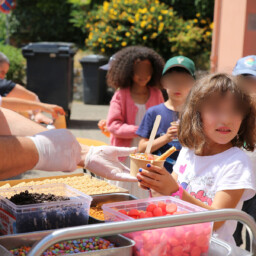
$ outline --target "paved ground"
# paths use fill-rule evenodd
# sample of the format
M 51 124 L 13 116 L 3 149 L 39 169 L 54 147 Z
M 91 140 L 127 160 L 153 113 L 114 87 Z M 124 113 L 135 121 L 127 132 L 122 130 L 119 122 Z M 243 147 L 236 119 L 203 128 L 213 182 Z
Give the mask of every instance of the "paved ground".
M 73 134 L 77 137 L 93 139 L 104 141 L 105 143 L 109 143 L 109 139 L 101 133 L 97 126 L 98 120 L 106 118 L 108 111 L 109 106 L 105 105 L 86 105 L 81 102 L 73 102 L 71 112 L 71 116 L 70 121 L 68 125 L 68 129 L 72 131 Z M 34 171 L 29 171 L 21 175 L 11 178 L 14 179 L 25 179 L 42 177 L 60 175 L 68 175 L 68 173 L 52 172 L 36 171 L 32 170 Z M 78 169 L 73 173 L 78 173 L 82 172 L 82 169 Z
M 73 133 L 76 137 L 80 137 L 99 140 L 109 143 L 109 139 L 104 135 L 101 133 L 97 126 L 98 120 L 106 118 L 108 112 L 109 106 L 105 105 L 86 105 L 80 102 L 74 102 L 72 105 L 71 115 L 71 119 L 68 125 L 68 127 Z

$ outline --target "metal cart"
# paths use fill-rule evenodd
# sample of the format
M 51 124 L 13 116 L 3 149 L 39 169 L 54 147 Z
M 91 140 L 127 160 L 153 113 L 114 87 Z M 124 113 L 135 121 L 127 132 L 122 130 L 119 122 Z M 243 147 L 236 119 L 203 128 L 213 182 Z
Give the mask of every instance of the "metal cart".
M 62 229 L 54 231 L 43 238 L 34 245 L 28 255 L 29 256 L 39 256 L 48 248 L 55 243 L 65 240 L 77 239 L 82 237 L 105 236 L 110 236 L 118 234 L 153 229 L 201 223 L 206 222 L 217 221 L 234 220 L 239 221 L 245 224 L 251 236 L 251 251 L 249 252 L 228 244 L 218 239 L 214 238 L 211 239 L 210 249 L 208 255 L 211 256 L 224 256 L 228 255 L 237 256 L 243 256 L 256 255 L 256 225 L 253 219 L 244 212 L 233 209 L 223 209 L 221 210 L 217 210 L 184 214 L 185 215 L 179 215 L 167 216 L 159 218 L 150 218 L 131 221 L 96 224 Z M 113 255 L 112 253 L 108 254 L 98 251 L 96 255 Z M 88 255 L 86 253 L 82 255 Z

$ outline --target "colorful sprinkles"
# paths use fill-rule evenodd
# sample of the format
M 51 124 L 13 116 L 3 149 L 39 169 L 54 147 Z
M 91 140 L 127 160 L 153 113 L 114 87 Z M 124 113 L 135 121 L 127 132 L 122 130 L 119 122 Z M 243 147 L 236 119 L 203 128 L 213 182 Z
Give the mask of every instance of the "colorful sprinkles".
M 107 249 L 115 247 L 115 245 L 109 241 L 105 239 L 97 237 L 94 238 L 84 239 L 71 240 L 60 243 L 55 244 L 42 254 L 44 256 L 51 256 L 60 255 L 73 254 L 92 251 L 97 250 Z M 26 256 L 30 250 L 32 248 L 27 246 L 26 246 L 22 246 L 20 247 L 9 251 L 15 256 Z
M 155 160 L 155 156 L 151 154 L 139 153 L 135 153 L 137 154 L 131 154 L 129 155 L 137 159 L 146 160 Z

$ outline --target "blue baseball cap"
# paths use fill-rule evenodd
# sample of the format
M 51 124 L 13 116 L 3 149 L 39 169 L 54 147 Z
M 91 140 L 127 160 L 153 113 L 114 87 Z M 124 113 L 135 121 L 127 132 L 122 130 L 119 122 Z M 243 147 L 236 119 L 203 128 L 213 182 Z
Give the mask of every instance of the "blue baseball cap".
M 252 55 L 241 58 L 237 61 L 236 65 L 233 70 L 232 74 L 236 76 L 239 75 L 248 74 L 256 77 L 256 55 Z

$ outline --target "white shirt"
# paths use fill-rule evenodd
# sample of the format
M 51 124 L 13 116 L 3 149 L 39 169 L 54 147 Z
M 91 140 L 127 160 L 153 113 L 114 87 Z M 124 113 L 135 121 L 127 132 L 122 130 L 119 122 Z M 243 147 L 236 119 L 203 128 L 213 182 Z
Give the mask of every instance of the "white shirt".
M 140 126 L 142 120 L 146 112 L 146 105 L 144 104 L 139 104 L 135 103 L 135 105 L 136 105 L 138 109 L 135 119 L 135 124 L 136 126 Z M 140 137 L 138 136 L 136 137 L 132 140 L 131 147 L 138 147 L 138 144 L 140 140 Z
M 2 97 L 0 95 L 0 107 L 2 103 Z
M 236 147 L 232 147 L 224 152 L 210 156 L 198 156 L 191 150 L 187 148 L 182 148 L 176 163 L 173 169 L 178 176 L 178 182 L 184 189 L 193 196 L 206 204 L 211 205 L 216 192 L 224 190 L 245 189 L 244 193 L 236 207 L 236 209 L 241 210 L 243 201 L 247 200 L 253 197 L 255 194 L 256 187 L 255 174 L 252 169 L 251 163 L 246 153 Z M 218 237 L 230 243 L 234 243 L 233 234 L 236 228 L 236 221 L 226 221 L 224 225 L 216 231 Z

